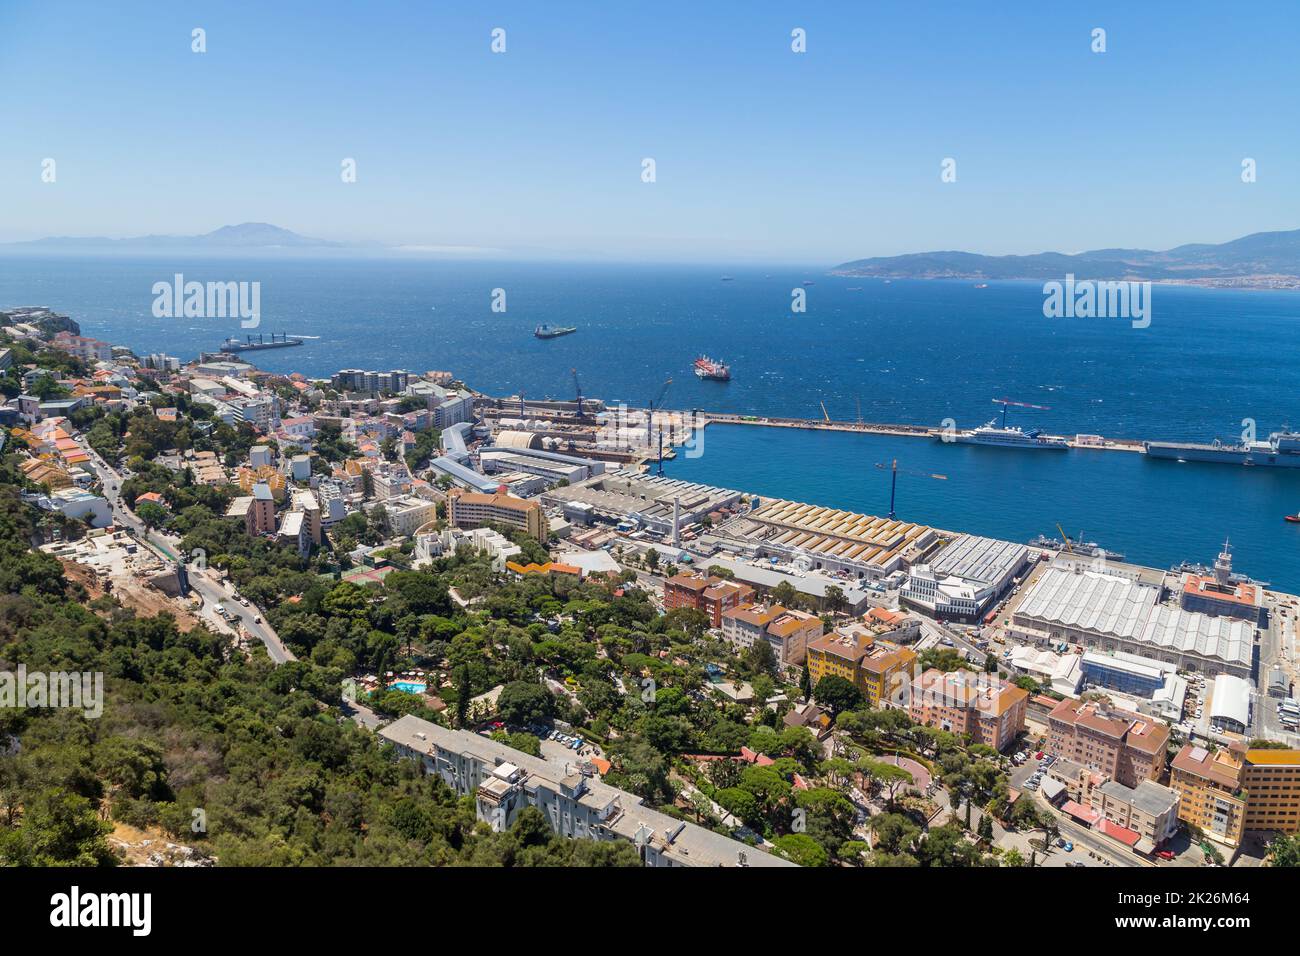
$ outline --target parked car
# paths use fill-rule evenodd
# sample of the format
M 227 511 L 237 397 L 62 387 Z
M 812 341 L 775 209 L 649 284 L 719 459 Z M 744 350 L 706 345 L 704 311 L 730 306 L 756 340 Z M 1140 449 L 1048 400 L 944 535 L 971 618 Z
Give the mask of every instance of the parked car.
M 1160 850 L 1155 853 L 1157 857 L 1163 860 L 1172 860 L 1175 858 L 1175 854 L 1169 850 Z

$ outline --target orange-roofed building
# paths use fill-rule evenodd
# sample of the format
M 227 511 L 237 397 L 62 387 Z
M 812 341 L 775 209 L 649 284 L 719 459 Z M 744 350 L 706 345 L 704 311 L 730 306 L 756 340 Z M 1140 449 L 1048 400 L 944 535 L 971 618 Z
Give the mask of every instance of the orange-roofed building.
M 968 671 L 943 672 L 932 667 L 912 680 L 908 712 L 914 722 L 959 734 L 968 734 L 973 741 L 1001 750 L 1007 747 L 1023 729 L 1029 696 L 1028 692 L 993 675 Z
M 1165 768 L 1165 754 L 1170 734 L 1168 726 L 1155 718 L 1117 709 L 1100 702 L 1067 699 L 1060 702 L 1048 716 L 1049 733 L 1045 750 L 1059 758 L 1071 760 L 1129 787 L 1136 787 L 1141 780 L 1158 780 Z
M 910 649 L 880 638 L 866 625 L 856 623 L 842 626 L 808 644 L 806 661 L 813 687 L 825 676 L 839 676 L 858 687 L 871 707 L 880 707 L 890 702 L 896 689 L 904 685 L 917 655 Z
M 664 581 L 663 590 L 665 610 L 686 607 L 703 610 L 709 618 L 711 627 L 721 628 L 724 613 L 752 600 L 754 592 L 750 586 L 721 578 L 692 572 L 682 572 Z

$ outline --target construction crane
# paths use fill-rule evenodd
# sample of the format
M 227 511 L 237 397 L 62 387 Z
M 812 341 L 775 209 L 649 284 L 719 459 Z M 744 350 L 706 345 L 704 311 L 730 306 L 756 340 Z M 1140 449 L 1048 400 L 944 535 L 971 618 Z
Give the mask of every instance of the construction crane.
M 948 476 L 941 474 L 924 472 L 898 468 L 897 459 L 893 459 L 890 464 L 882 463 L 876 463 L 876 469 L 889 469 L 891 473 L 891 482 L 890 505 L 888 516 L 890 520 L 896 519 L 895 505 L 897 476 L 900 472 L 905 475 L 940 480 L 948 480 Z
M 831 421 L 830 417 L 827 411 L 823 400 L 820 403 L 823 414 L 824 420 L 826 423 L 830 423 Z
M 583 395 L 577 371 L 575 367 L 571 371 L 576 393 L 576 401 L 577 417 L 580 419 L 584 418 Z
M 525 396 L 522 390 L 519 394 L 520 410 L 520 415 L 521 419 L 526 419 L 525 402 Z
M 656 396 L 650 403 L 648 411 L 648 435 L 654 431 L 654 414 L 657 408 L 661 408 L 664 398 L 669 387 L 672 383 L 672 378 L 668 376 Z M 663 475 L 663 438 L 662 429 L 659 430 L 658 438 L 657 475 Z
M 1071 540 L 1067 533 L 1063 529 L 1060 523 L 1057 523 L 1056 526 L 1061 535 L 1061 540 L 1067 553 L 1073 553 L 1073 548 Z M 1079 539 L 1082 540 L 1082 532 Z
M 1001 427 L 1006 429 L 1006 422 L 1007 410 L 1009 406 L 1014 406 L 1038 410 L 1049 410 L 1051 407 L 1016 401 L 1005 398 L 995 398 L 991 400 L 996 404 L 1002 405 L 1002 422 Z

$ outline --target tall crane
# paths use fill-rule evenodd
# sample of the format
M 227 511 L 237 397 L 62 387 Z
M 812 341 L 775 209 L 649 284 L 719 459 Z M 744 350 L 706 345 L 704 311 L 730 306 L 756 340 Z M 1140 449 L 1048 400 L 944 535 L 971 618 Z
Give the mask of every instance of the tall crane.
M 576 401 L 577 415 L 579 419 L 584 418 L 583 395 L 577 371 L 575 367 L 571 371 L 576 393 Z
M 656 408 L 661 408 L 667 390 L 672 383 L 672 378 L 668 377 L 660 388 L 654 399 L 650 402 L 648 412 L 648 436 L 654 429 L 654 415 Z M 663 476 L 663 436 L 661 427 L 658 437 L 657 474 Z
M 910 476 L 941 480 L 948 480 L 948 476 L 942 474 L 930 473 L 907 469 L 899 469 L 896 458 L 890 464 L 876 463 L 876 469 L 889 469 L 891 473 L 891 483 L 890 504 L 888 518 L 892 520 L 896 519 L 895 502 L 897 477 L 899 473 Z
M 1008 407 L 1011 406 L 1040 410 L 1049 410 L 1051 407 L 1016 401 L 1005 398 L 995 398 L 991 400 L 996 404 L 1002 405 L 1002 422 L 1001 427 L 1006 429 L 1006 419 Z
M 823 414 L 824 420 L 827 424 L 831 422 L 831 420 L 823 400 L 820 403 Z

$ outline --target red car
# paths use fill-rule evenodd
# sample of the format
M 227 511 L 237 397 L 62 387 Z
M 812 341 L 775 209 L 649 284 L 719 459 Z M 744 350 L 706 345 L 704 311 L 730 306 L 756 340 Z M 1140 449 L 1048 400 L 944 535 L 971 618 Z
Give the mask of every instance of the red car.
M 1040 751 L 1035 754 L 1035 759 L 1042 760 L 1044 756 L 1044 752 Z
M 1172 851 L 1166 850 L 1161 850 L 1156 853 L 1157 857 L 1164 860 L 1174 860 L 1175 855 Z

